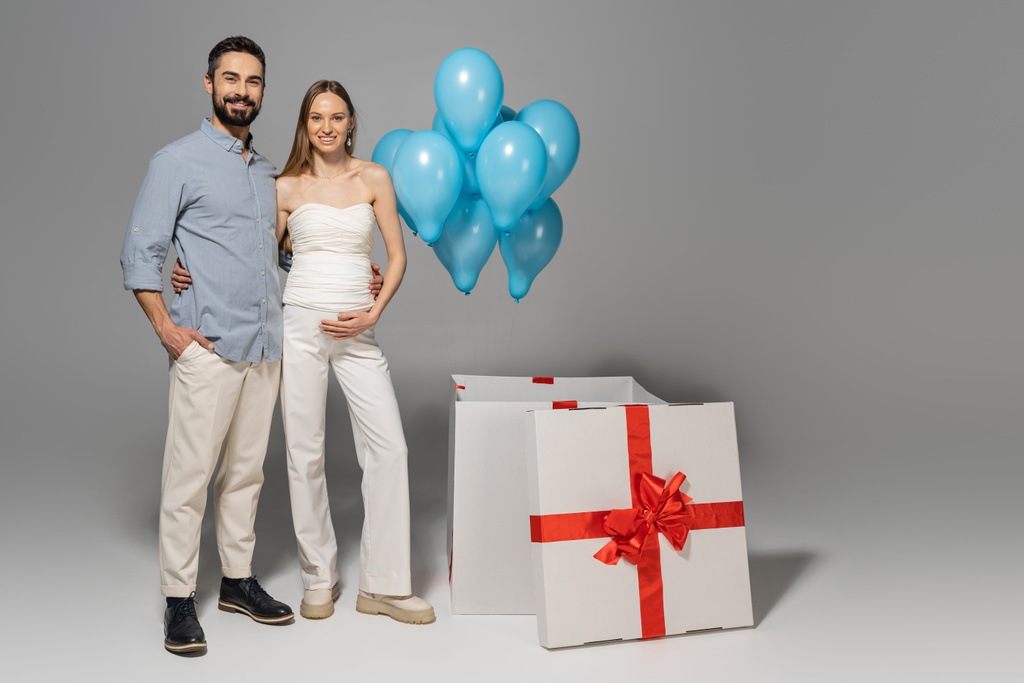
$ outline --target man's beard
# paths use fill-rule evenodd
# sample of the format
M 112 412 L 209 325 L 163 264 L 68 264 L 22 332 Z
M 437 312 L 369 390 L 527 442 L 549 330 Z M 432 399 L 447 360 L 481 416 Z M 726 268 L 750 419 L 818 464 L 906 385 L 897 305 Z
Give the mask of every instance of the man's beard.
M 217 118 L 222 122 L 228 125 L 243 127 L 249 126 L 257 116 L 260 110 L 251 99 L 244 97 L 236 97 L 221 101 L 215 91 L 212 95 L 213 108 Z M 231 111 L 227 106 L 228 103 L 241 103 L 249 105 L 253 107 L 244 113 Z

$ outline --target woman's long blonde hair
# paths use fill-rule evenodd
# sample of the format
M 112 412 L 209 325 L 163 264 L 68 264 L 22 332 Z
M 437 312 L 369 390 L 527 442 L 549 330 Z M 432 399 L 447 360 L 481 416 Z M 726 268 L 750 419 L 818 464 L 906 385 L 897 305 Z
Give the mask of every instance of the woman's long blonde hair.
M 351 155 L 355 145 L 357 129 L 357 121 L 354 108 L 346 89 L 337 81 L 329 80 L 319 80 L 310 87 L 303 98 L 298 118 L 292 147 L 286 163 L 279 175 L 284 176 L 295 176 L 311 170 L 312 166 L 312 144 L 309 140 L 307 130 L 307 124 L 313 101 L 319 95 L 325 93 L 331 93 L 342 99 L 346 104 L 349 110 L 349 119 L 351 123 L 351 133 L 346 135 L 345 149 L 347 153 Z

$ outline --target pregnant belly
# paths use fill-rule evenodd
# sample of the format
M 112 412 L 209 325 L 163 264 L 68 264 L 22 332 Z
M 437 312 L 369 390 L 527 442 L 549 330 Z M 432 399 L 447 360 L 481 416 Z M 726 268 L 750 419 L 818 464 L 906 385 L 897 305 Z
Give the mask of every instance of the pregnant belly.
M 369 290 L 371 276 L 369 256 L 332 254 L 304 254 L 295 256 L 292 269 L 289 274 L 283 296 L 283 303 L 331 311 L 367 311 L 374 303 Z

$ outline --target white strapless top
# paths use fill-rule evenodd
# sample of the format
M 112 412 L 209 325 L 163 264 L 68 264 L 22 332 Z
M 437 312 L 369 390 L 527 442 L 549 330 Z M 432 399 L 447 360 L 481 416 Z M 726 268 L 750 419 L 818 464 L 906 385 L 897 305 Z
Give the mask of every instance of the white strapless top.
M 376 222 L 372 205 L 364 203 L 342 209 L 322 204 L 308 203 L 300 206 L 288 216 L 287 227 L 293 250 L 293 262 L 282 297 L 284 304 L 334 312 L 369 310 L 375 302 L 368 288 L 371 275 L 369 255 L 373 247 Z

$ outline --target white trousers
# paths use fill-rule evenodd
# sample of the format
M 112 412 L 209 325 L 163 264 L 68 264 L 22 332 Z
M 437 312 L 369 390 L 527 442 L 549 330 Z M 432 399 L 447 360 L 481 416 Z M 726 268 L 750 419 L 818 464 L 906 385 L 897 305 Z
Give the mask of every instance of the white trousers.
M 337 562 L 338 548 L 330 511 L 324 470 L 326 401 L 329 367 L 333 370 L 345 394 L 351 421 L 357 461 L 363 472 L 361 488 L 365 513 L 360 546 L 360 590 L 390 595 L 411 594 L 409 497 L 406 442 L 387 363 L 371 329 L 353 339 L 333 340 L 319 329 L 320 320 L 335 318 L 336 313 L 286 305 L 284 309 L 284 341 L 281 404 L 286 439 L 290 497 L 303 582 L 305 589 L 329 589 L 338 579 Z
M 251 576 L 251 561 L 255 540 L 254 527 L 256 508 L 264 477 L 262 468 L 266 453 L 272 417 L 280 383 L 281 363 L 230 362 L 194 342 L 170 365 L 169 418 L 164 457 L 159 524 L 159 539 L 162 594 L 168 597 L 187 597 L 196 587 L 201 528 L 207 500 L 207 487 L 216 468 L 217 474 L 214 484 L 216 533 L 223 575 L 231 579 Z

